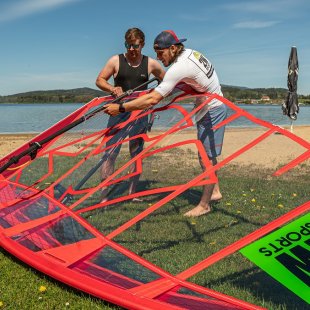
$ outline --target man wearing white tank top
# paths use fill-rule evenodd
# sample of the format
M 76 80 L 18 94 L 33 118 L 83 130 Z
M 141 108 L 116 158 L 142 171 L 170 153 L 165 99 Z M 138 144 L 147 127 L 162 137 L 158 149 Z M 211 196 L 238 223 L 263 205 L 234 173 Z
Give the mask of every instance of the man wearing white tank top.
M 154 40 L 154 49 L 157 54 L 157 59 L 161 61 L 165 67 L 170 66 L 166 73 L 162 82 L 156 87 L 154 91 L 129 102 L 122 104 L 106 104 L 105 113 L 114 116 L 120 113 L 137 110 L 144 110 L 158 103 L 172 92 L 176 85 L 182 82 L 190 86 L 199 93 L 209 92 L 222 96 L 221 88 L 218 77 L 211 62 L 199 52 L 191 49 L 185 49 L 183 43 L 187 39 L 179 39 L 175 33 L 171 30 L 167 30 L 160 33 Z M 210 103 L 200 110 L 196 115 L 197 128 L 198 138 L 203 144 L 210 160 L 214 166 L 217 162 L 217 158 L 221 153 L 225 128 L 224 126 L 214 130 L 211 128 L 223 121 L 227 115 L 227 106 L 217 99 L 213 99 Z M 204 185 L 201 200 L 197 206 L 183 215 L 193 217 L 204 215 L 211 211 L 210 202 L 219 200 L 223 197 L 220 191 L 219 183 Z M 203 102 L 203 98 L 199 97 L 196 104 Z M 201 160 L 201 168 L 205 168 Z

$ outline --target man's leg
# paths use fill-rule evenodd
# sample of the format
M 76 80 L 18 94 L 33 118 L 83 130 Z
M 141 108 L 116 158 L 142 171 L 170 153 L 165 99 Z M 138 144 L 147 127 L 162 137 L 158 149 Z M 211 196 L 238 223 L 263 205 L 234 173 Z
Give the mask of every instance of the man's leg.
M 210 202 L 214 200 L 218 200 L 222 198 L 221 191 L 220 193 L 219 182 L 211 184 L 207 184 L 203 186 L 201 199 L 199 203 L 196 207 L 189 211 L 184 214 L 185 216 L 194 217 L 206 214 L 210 212 L 211 210 Z M 218 163 L 217 162 L 216 158 L 210 158 L 212 165 L 216 165 Z M 201 166 L 204 172 L 205 167 L 203 164 L 201 160 L 200 161 Z
M 133 137 L 147 132 L 148 122 L 148 116 L 146 116 L 141 118 L 136 121 L 135 122 L 133 127 L 129 134 L 129 137 Z M 139 154 L 143 151 L 144 143 L 144 139 L 142 138 L 137 138 L 135 139 L 130 141 L 129 144 L 129 149 L 131 158 L 133 158 Z M 136 192 L 137 186 L 141 175 L 139 174 L 134 176 L 130 179 L 129 190 L 129 194 L 132 194 Z M 136 169 L 136 164 L 132 164 L 130 172 L 132 173 L 137 170 Z M 140 200 L 136 198 L 135 198 L 135 200 Z
M 126 112 L 117 116 L 109 118 L 107 127 L 112 129 L 107 135 L 112 136 L 107 142 L 105 146 L 107 149 L 103 155 L 104 159 L 101 169 L 101 182 L 107 178 L 114 173 L 116 159 L 119 153 L 122 146 L 120 142 L 125 139 L 128 134 L 129 130 L 129 125 L 121 129 L 115 128 L 114 127 L 121 123 L 125 121 L 130 117 L 130 113 Z M 108 194 L 109 192 L 108 187 L 104 187 L 101 189 L 102 193 L 102 198 L 101 203 L 108 201 Z
M 200 116 L 197 122 L 197 137 L 203 144 L 210 160 L 214 167 L 217 163 L 217 156 L 221 154 L 221 152 L 225 128 L 223 127 L 214 130 L 213 127 L 221 122 L 226 118 L 227 112 L 227 108 L 225 105 L 221 105 L 221 106 L 214 108 L 209 109 L 204 115 Z M 184 214 L 186 216 L 199 216 L 207 213 L 211 211 L 210 202 L 220 200 L 222 197 L 219 184 L 218 182 L 214 184 L 208 184 L 203 186 L 203 190 L 201 199 L 199 203 L 195 208 Z M 202 161 L 200 155 L 199 159 L 203 172 L 206 168 Z
M 210 200 L 211 201 L 220 201 L 218 200 L 222 199 L 222 195 L 220 190 L 219 181 L 215 183 L 213 189 L 212 194 Z M 211 160 L 213 166 L 215 166 L 217 163 L 217 159 L 218 158 L 214 157 L 209 159 Z M 214 173 L 217 175 L 217 172 Z
M 108 178 L 108 177 L 114 173 L 116 156 L 111 156 L 111 154 L 109 155 L 105 157 L 107 157 L 104 161 L 101 168 L 101 180 L 103 181 Z M 102 198 L 101 203 L 108 201 L 108 192 L 109 194 L 108 186 L 102 187 L 101 194 Z
M 139 154 L 143 150 L 144 140 L 140 138 L 130 141 L 129 145 L 131 158 L 133 158 Z M 140 174 L 134 175 L 136 176 L 131 177 L 129 187 L 129 194 L 132 194 L 136 192 L 136 189 L 141 175 Z M 136 165 L 135 163 L 131 166 L 130 171 L 132 173 L 136 171 Z
M 119 153 L 121 148 L 121 144 L 117 145 L 114 145 L 119 142 L 123 139 L 123 137 L 124 133 L 121 131 L 117 133 L 106 143 L 106 147 L 108 148 L 105 152 L 103 156 L 103 163 L 101 167 L 101 183 L 114 173 L 116 159 Z M 102 198 L 101 203 L 105 202 L 110 199 L 108 199 L 108 192 L 109 194 L 108 186 L 106 186 L 101 189 L 101 194 Z

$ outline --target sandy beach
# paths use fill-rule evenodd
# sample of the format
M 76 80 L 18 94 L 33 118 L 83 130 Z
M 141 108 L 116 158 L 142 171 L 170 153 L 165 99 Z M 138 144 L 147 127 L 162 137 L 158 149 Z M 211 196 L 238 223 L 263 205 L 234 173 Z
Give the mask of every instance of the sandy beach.
M 251 165 L 253 164 L 265 167 L 274 167 L 289 162 L 306 151 L 306 149 L 290 139 L 280 134 L 273 134 L 245 153 L 241 155 L 232 162 L 243 165 Z M 225 134 L 224 144 L 221 158 L 225 158 L 241 148 L 261 135 L 267 130 L 259 128 L 227 128 Z M 32 134 L 0 134 L 0 157 L 2 158 L 28 141 L 36 135 Z M 300 137 L 310 143 L 310 126 L 297 126 L 293 128 L 293 132 L 296 136 Z M 194 137 L 195 133 L 184 134 L 190 138 Z M 310 165 L 310 158 L 305 162 Z M 182 141 L 185 138 L 183 132 Z

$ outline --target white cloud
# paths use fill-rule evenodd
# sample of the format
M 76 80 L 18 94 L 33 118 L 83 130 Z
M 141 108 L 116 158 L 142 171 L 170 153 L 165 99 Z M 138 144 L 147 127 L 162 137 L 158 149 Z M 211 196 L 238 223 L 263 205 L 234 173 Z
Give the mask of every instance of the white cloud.
M 235 0 L 219 6 L 225 11 L 236 16 L 243 16 L 247 14 L 249 18 L 257 16 L 264 17 L 277 16 L 277 18 L 284 20 L 301 17 L 299 16 L 304 15 L 309 11 L 310 5 L 310 0 L 259 0 L 261 1 L 253 0 L 249 0 L 245 1 Z
M 248 3 L 240 2 L 234 2 L 223 6 L 223 8 L 227 9 L 228 10 L 242 12 L 264 13 L 268 13 L 273 10 L 274 6 L 272 2 L 270 0 L 270 3 L 268 0 L 267 4 L 266 1 L 262 1 L 258 2 L 246 2 Z
M 234 23 L 233 28 L 252 29 L 266 28 L 271 27 L 279 23 L 279 21 L 247 21 L 243 22 Z
M 233 11 L 242 12 L 247 12 L 251 13 L 260 14 L 258 13 L 268 14 L 276 12 L 289 11 L 293 9 L 303 5 L 308 2 L 304 0 L 263 0 L 259 1 L 246 1 L 248 2 L 240 1 L 236 1 L 222 6 L 224 9 Z
M 6 6 L 0 7 L 0 22 L 4 22 L 13 20 L 38 13 L 50 10 L 74 2 L 81 1 L 79 0 L 24 0 L 20 1 L 12 1 Z

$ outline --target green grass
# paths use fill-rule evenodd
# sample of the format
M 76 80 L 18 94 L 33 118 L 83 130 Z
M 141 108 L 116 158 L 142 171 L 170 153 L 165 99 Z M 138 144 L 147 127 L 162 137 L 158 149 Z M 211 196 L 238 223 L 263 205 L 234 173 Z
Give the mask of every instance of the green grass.
M 20 310 L 27 309 L 31 310 L 36 309 L 78 309 L 82 310 L 89 309 L 111 309 L 115 310 L 121 308 L 78 291 L 52 279 L 40 273 L 19 261 L 5 252 L 4 250 L 0 249 L 0 309 Z M 43 292 L 39 291 L 41 286 L 47 289 Z
M 173 274 L 179 273 L 235 241 L 309 200 L 309 187 L 310 181 L 309 166 L 303 166 L 278 178 L 270 177 L 271 172 L 253 167 L 241 168 L 237 166 L 230 166 L 220 170 L 219 177 L 224 198 L 219 203 L 212 205 L 212 211 L 209 215 L 195 219 L 185 218 L 182 214 L 198 203 L 201 193 L 201 187 L 194 187 L 168 203 L 140 222 L 114 238 L 115 241 L 153 263 Z M 68 287 L 33 270 L 3 251 L 0 251 L 0 299 L 5 309 L 63 309 L 67 308 L 78 309 L 117 309 L 119 308 Z M 276 310 L 307 309 L 306 304 L 283 286 L 274 280 L 237 252 L 218 262 L 188 280 L 257 305 Z M 189 166 L 172 158 L 184 158 L 180 152 L 165 160 L 165 167 L 158 161 L 145 160 L 143 174 L 140 180 L 140 187 L 149 188 L 185 183 L 200 172 L 199 164 Z M 167 194 L 150 196 L 142 203 L 125 202 L 100 210 L 84 213 L 83 216 L 95 227 L 106 234 L 154 203 Z M 43 293 L 39 291 L 40 286 L 44 286 L 48 289 Z M 115 196 L 123 194 L 114 192 Z M 36 178 L 32 175 L 31 182 Z

